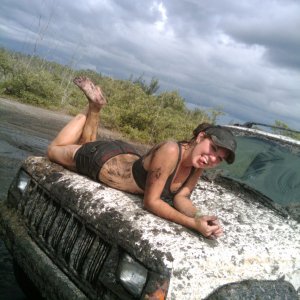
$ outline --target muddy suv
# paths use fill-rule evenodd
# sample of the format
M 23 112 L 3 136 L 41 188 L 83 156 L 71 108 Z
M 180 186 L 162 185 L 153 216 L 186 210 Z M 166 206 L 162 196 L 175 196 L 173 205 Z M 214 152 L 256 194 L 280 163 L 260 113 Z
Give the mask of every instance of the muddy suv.
M 300 282 L 300 142 L 289 138 L 240 126 L 229 126 L 237 137 L 238 146 L 235 165 L 222 165 L 218 169 L 208 173 L 199 182 L 192 195 L 192 200 L 203 214 L 217 214 L 225 230 L 225 235 L 216 240 L 208 239 L 184 227 L 167 221 L 145 211 L 140 197 L 118 191 L 67 170 L 43 157 L 30 157 L 25 160 L 9 190 L 7 200 L 0 204 L 0 221 L 2 237 L 13 257 L 17 277 L 21 285 L 30 296 L 37 295 L 51 299 L 298 299 Z

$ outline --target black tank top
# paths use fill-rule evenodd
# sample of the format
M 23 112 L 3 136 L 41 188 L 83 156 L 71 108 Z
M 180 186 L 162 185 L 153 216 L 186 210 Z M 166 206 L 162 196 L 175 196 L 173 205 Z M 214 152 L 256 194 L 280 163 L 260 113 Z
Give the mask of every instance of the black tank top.
M 193 166 L 190 172 L 190 173 L 180 188 L 176 189 L 178 190 L 174 192 L 171 191 L 171 184 L 178 168 L 179 163 L 181 158 L 182 149 L 181 148 L 181 144 L 177 143 L 179 150 L 178 158 L 176 166 L 174 170 L 170 175 L 167 180 L 162 192 L 161 197 L 164 198 L 171 199 L 171 201 L 174 197 L 181 189 L 193 174 L 194 172 L 194 168 Z M 148 172 L 144 169 L 143 164 L 143 158 L 145 157 L 142 157 L 137 160 L 133 163 L 132 170 L 133 176 L 138 186 L 143 190 L 145 190 L 145 188 L 147 177 Z

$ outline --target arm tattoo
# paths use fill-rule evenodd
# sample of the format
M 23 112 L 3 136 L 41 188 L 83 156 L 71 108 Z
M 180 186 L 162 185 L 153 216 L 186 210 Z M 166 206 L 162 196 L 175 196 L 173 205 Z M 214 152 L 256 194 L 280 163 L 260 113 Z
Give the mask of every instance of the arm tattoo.
M 161 174 L 161 168 L 159 168 L 161 167 L 157 168 L 149 172 L 148 176 L 149 178 L 149 184 L 153 184 L 154 182 L 160 178 Z

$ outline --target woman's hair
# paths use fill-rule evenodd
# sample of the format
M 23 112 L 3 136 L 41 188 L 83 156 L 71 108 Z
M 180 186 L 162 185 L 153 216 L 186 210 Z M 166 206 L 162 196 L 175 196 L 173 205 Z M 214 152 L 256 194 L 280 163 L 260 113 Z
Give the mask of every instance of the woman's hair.
M 210 127 L 214 126 L 213 124 L 207 123 L 202 123 L 198 125 L 193 131 L 193 136 L 192 140 L 196 139 L 199 134 L 199 133 L 204 131 Z
M 193 137 L 189 140 L 183 140 L 178 142 L 181 143 L 190 143 L 194 141 L 197 137 L 200 132 L 204 131 L 210 127 L 215 125 L 208 123 L 200 123 L 193 131 Z

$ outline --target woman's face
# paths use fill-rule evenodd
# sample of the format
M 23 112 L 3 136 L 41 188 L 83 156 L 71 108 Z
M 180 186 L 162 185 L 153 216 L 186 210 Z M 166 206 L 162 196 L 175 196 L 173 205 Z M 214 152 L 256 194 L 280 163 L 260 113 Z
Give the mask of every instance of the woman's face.
M 216 166 L 224 160 L 228 155 L 229 154 L 227 149 L 218 146 L 214 144 L 214 143 L 210 138 L 206 137 L 204 137 L 204 133 L 200 133 L 196 139 L 196 143 L 194 149 L 192 153 L 192 163 L 195 168 L 207 169 L 212 168 Z

